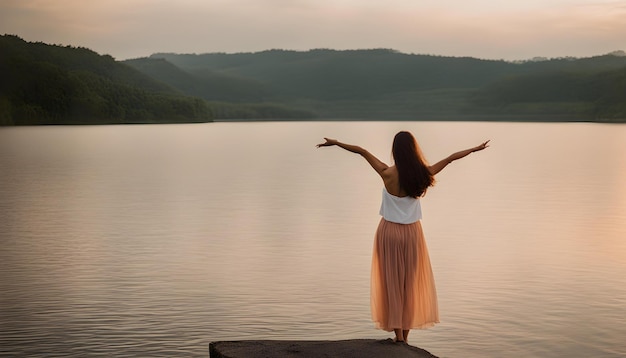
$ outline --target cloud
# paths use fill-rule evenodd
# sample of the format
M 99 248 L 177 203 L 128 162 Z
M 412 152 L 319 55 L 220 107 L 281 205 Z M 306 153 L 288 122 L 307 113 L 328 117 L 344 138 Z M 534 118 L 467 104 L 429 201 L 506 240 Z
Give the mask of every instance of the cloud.
M 128 0 L 92 1 L 64 0 L 5 0 L 0 6 L 0 32 L 14 33 L 28 40 L 84 46 L 122 58 L 144 56 L 157 51 L 188 52 L 229 52 L 258 51 L 273 48 L 306 50 L 320 47 L 344 49 L 386 47 L 404 52 L 514 59 L 536 56 L 592 55 L 622 48 L 623 40 L 626 36 L 626 6 L 618 1 L 572 3 L 564 0 L 528 0 L 524 2 L 508 2 L 443 0 L 439 1 L 391 0 L 384 2 L 369 0 L 180 0 L 176 2 L 161 0 Z

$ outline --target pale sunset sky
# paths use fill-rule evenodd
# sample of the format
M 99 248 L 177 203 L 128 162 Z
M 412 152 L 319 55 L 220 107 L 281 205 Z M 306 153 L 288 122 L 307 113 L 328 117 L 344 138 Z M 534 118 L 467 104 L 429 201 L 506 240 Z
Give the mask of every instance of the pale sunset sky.
M 352 49 L 390 48 L 406 53 L 477 57 L 487 59 L 522 60 L 537 56 L 550 57 L 576 56 L 585 57 L 626 49 L 626 0 L 328 0 L 20 0 L 0 0 L 0 34 L 14 34 L 31 41 L 87 47 L 101 54 L 109 54 L 119 60 L 147 56 L 156 52 L 198 53 L 217 52 L 252 52 L 270 49 L 306 50 L 315 48 Z

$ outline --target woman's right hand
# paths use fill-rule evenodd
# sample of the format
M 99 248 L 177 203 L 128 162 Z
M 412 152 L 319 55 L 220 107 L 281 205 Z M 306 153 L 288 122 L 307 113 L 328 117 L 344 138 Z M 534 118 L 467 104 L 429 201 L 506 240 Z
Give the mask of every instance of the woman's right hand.
M 336 145 L 338 144 L 338 142 L 337 140 L 324 137 L 325 141 L 324 143 L 317 144 L 316 146 L 317 148 Z
M 488 143 L 491 141 L 489 139 L 478 146 L 474 147 L 472 151 L 474 152 L 483 150 L 488 147 L 489 147 Z

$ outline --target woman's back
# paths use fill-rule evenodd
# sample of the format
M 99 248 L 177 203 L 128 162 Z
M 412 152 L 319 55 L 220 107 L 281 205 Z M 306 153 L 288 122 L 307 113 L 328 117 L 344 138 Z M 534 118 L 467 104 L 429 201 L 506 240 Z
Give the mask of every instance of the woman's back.
M 382 180 L 383 178 L 384 185 L 388 193 L 397 197 L 402 197 L 407 196 L 407 192 L 400 187 L 398 170 L 395 165 L 387 168 L 381 174 Z

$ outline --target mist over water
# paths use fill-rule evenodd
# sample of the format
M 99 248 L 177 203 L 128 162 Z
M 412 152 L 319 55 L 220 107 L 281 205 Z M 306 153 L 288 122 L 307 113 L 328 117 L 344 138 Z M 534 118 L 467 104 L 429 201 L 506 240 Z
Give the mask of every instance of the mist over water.
M 419 122 L 299 122 L 295 123 L 221 123 L 178 125 L 29 127 L 0 128 L 0 310 L 0 353 L 12 356 L 207 356 L 210 341 L 248 339 L 318 339 L 387 338 L 390 334 L 375 329 L 369 313 L 369 278 L 373 237 L 377 225 L 382 182 L 363 159 L 336 148 L 314 149 L 324 136 L 363 146 L 388 163 L 393 135 L 399 130 L 412 130 L 431 163 L 490 138 L 491 147 L 448 166 L 423 200 L 423 224 L 439 294 L 441 323 L 430 330 L 412 332 L 408 342 L 441 357 L 620 357 L 626 355 L 626 318 L 626 148 L 626 127 L 621 125 L 579 124 Z

